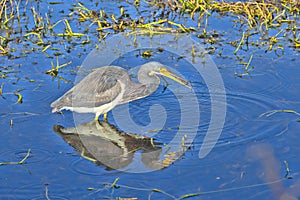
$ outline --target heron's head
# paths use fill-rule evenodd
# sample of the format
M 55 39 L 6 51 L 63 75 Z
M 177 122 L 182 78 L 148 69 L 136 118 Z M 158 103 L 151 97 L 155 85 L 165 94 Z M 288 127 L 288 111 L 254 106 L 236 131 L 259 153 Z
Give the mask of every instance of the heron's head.
M 190 88 L 190 82 L 172 72 L 167 69 L 167 66 L 164 65 L 158 62 L 150 62 L 141 66 L 142 71 L 147 71 L 148 75 L 150 76 L 161 75 L 169 78 L 189 88 Z

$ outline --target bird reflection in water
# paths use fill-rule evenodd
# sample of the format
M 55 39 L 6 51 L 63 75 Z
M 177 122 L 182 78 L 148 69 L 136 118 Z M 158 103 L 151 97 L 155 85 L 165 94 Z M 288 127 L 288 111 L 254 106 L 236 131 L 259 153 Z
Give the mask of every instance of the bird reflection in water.
M 173 152 L 167 155 L 164 155 L 164 159 L 160 159 L 162 151 L 161 144 L 150 138 L 129 133 L 125 133 L 120 131 L 114 126 L 104 121 L 99 121 L 97 122 L 93 121 L 91 122 L 82 124 L 77 126 L 78 127 L 65 128 L 59 125 L 54 125 L 53 127 L 54 131 L 63 138 L 63 139 L 86 159 L 94 162 L 100 166 L 105 166 L 107 170 L 120 169 L 125 168 L 134 161 L 134 154 L 141 151 L 141 163 L 148 169 L 153 169 L 153 170 L 165 168 L 172 164 L 183 152 Z

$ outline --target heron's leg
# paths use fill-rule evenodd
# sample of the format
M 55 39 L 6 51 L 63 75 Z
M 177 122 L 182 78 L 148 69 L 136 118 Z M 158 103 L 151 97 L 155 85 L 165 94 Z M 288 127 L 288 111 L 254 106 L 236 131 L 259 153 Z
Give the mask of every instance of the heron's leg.
M 94 121 L 98 122 L 99 116 L 99 114 L 97 112 L 94 119 Z
M 104 113 L 103 116 L 104 121 L 107 122 L 107 113 Z

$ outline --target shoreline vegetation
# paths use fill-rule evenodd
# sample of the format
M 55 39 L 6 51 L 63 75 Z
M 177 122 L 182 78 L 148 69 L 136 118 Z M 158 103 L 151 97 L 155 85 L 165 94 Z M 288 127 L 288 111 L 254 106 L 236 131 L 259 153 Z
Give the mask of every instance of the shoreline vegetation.
M 267 51 L 276 51 L 280 50 L 282 55 L 285 47 L 296 49 L 300 48 L 299 30 L 300 2 L 296 0 L 231 2 L 207 0 L 190 0 L 186 1 L 182 0 L 165 1 L 149 1 L 143 2 L 143 8 L 140 1 L 127 2 L 126 7 L 122 6 L 119 7 L 119 13 L 110 14 L 106 12 L 105 8 L 97 9 L 97 2 L 94 9 L 90 8 L 82 3 L 73 4 L 69 9 L 69 13 L 62 12 L 63 19 L 57 20 L 52 19 L 53 7 L 57 8 L 57 4 L 65 4 L 62 2 L 48 2 L 48 11 L 44 13 L 39 12 L 39 4 L 36 2 L 26 2 L 7 0 L 1 0 L 0 3 L 0 56 L 5 56 L 10 59 L 22 57 L 33 52 L 42 52 L 48 57 L 53 57 L 61 55 L 65 49 L 68 53 L 72 50 L 72 46 L 62 44 L 68 43 L 84 45 L 91 43 L 91 38 L 96 38 L 101 42 L 110 34 L 128 31 L 132 34 L 148 34 L 183 33 L 190 32 L 199 38 L 204 40 L 204 43 L 215 44 L 222 41 L 231 41 L 227 43 L 236 49 L 231 53 L 236 54 L 238 50 L 244 46 L 250 45 L 264 48 Z M 240 40 L 233 40 L 215 31 L 209 30 L 208 23 L 210 17 L 228 17 L 241 34 Z M 187 26 L 181 23 L 174 22 L 180 18 L 189 18 L 193 21 L 193 26 Z M 138 16 L 131 16 L 127 11 L 127 7 L 133 7 L 142 15 Z M 260 40 L 253 39 L 253 35 L 259 35 Z M 150 14 L 142 9 L 147 8 L 147 7 L 151 10 Z M 61 46 L 66 46 L 63 50 Z

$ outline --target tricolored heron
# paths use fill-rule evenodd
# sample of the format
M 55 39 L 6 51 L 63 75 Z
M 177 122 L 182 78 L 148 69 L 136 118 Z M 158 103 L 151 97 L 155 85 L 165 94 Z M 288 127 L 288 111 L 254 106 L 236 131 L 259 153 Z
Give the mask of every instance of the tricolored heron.
M 114 108 L 115 106 L 135 100 L 143 98 L 153 93 L 158 87 L 160 83 L 160 77 L 157 75 L 162 75 L 190 88 L 189 81 L 186 80 L 171 72 L 162 64 L 158 62 L 148 62 L 140 67 L 138 74 L 138 81 L 141 83 L 136 83 L 132 81 L 127 71 L 121 67 L 115 66 L 107 66 L 98 68 L 88 75 L 58 99 L 51 104 L 52 112 L 55 112 L 63 110 L 69 110 L 80 113 L 95 113 L 95 119 L 96 121 L 101 114 L 104 114 L 104 119 L 107 120 L 107 112 Z

